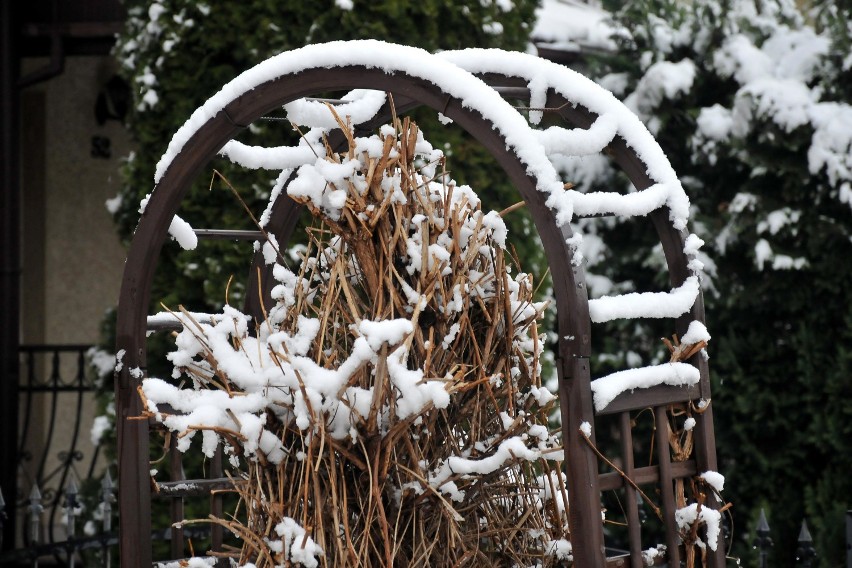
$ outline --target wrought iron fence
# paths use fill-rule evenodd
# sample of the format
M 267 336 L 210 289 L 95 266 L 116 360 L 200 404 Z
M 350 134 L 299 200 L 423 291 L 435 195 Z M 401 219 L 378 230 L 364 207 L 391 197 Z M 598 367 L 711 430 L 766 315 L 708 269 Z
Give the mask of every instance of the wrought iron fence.
M 0 555 L 0 565 L 14 564 L 37 567 L 42 559 L 49 558 L 51 565 L 65 565 L 71 567 L 81 565 L 80 552 L 93 549 L 100 551 L 98 565 L 109 568 L 111 561 L 109 548 L 118 544 L 117 534 L 113 532 L 112 522 L 113 518 L 114 489 L 112 479 L 107 471 L 101 482 L 100 500 L 97 517 L 100 517 L 100 527 L 90 527 L 90 535 L 80 534 L 77 521 L 82 511 L 78 485 L 72 476 L 61 495 L 61 522 L 65 527 L 66 537 L 64 541 L 48 541 L 45 529 L 45 499 L 37 484 L 32 486 L 27 500 L 25 546 Z M 0 496 L 0 524 L 5 517 L 4 512 L 5 504 Z M 93 565 L 90 560 L 85 565 Z
M 17 436 L 15 462 L 9 465 L 16 471 L 17 487 L 2 487 L 9 499 L 1 501 L 0 524 L 6 525 L 6 543 L 0 535 L 0 549 L 8 552 L 15 547 L 42 551 L 60 541 L 67 543 L 76 527 L 69 525 L 64 513 L 67 508 L 68 491 L 77 495 L 76 481 L 90 479 L 96 474 L 100 448 L 86 444 L 94 410 L 97 387 L 95 376 L 89 371 L 87 355 L 91 345 L 75 344 L 71 345 L 23 345 L 19 347 L 20 372 L 17 388 L 18 416 L 0 416 L 0 424 L 5 435 Z M 37 537 L 32 522 L 34 507 L 39 508 L 39 528 Z M 4 553 L 2 565 L 13 562 Z M 92 547 L 98 544 L 81 543 L 75 545 Z
M 110 568 L 114 563 L 115 552 L 118 544 L 118 534 L 114 526 L 115 486 L 108 471 L 101 480 L 97 511 L 84 530 L 79 525 L 82 511 L 79 490 L 76 480 L 72 477 L 62 493 L 61 523 L 65 526 L 66 538 L 60 541 L 48 541 L 46 531 L 46 501 L 37 485 L 33 485 L 29 493 L 26 509 L 26 545 L 0 554 L 0 566 L 36 567 L 42 565 L 75 567 L 80 566 Z M 186 528 L 182 530 L 185 539 L 198 539 L 208 537 L 211 529 L 204 527 Z M 152 531 L 152 541 L 169 541 L 172 536 L 171 528 Z M 6 517 L 4 501 L 0 490 L 0 530 Z

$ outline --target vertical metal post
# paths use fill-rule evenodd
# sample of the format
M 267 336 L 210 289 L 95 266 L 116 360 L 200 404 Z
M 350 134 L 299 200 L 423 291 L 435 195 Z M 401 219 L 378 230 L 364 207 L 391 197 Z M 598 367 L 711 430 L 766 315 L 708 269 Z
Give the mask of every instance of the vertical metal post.
M 184 532 L 181 523 L 185 518 L 184 502 L 183 497 L 171 497 L 170 509 L 171 533 L 171 558 L 178 559 L 184 557 Z M 170 460 L 170 479 L 173 481 L 182 481 L 186 479 L 183 464 L 181 452 L 177 449 L 177 437 L 173 435 L 170 438 L 169 452 Z
M 756 530 L 756 536 L 752 543 L 753 547 L 759 551 L 759 568 L 768 568 L 767 559 L 768 561 L 769 550 L 774 544 L 770 536 L 770 529 L 766 518 L 764 509 L 761 509 L 760 516 Z
M 17 46 L 17 2 L 0 2 L 0 307 L 0 407 L 0 425 L 4 434 L 0 438 L 0 463 L 5 464 L 0 470 L 0 485 L 5 493 L 8 520 L 3 525 L 2 547 L 7 550 L 15 547 L 15 527 L 17 495 L 17 473 L 19 346 L 20 239 L 19 172 L 19 105 L 17 84 L 19 69 Z

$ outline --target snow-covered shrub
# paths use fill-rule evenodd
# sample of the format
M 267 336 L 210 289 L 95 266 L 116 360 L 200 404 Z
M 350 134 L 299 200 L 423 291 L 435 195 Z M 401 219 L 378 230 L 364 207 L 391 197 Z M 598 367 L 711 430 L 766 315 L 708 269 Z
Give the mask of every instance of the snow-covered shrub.
M 278 283 L 271 292 L 276 304 L 265 307 L 265 321 L 256 322 L 229 305 L 205 324 L 184 311 L 173 314 L 184 324 L 168 357 L 182 385 L 155 378 L 145 380 L 140 390 L 147 412 L 179 437 L 178 450 L 187 451 L 200 432 L 202 452 L 210 456 L 221 443 L 232 467 L 241 504 L 233 518 L 215 519 L 243 540 L 240 564 L 326 566 L 448 566 L 469 560 L 478 565 L 559 565 L 570 557 L 565 482 L 558 463 L 562 456 L 559 436 L 547 425 L 556 399 L 540 381 L 544 336 L 537 328 L 546 304 L 534 300 L 535 284 L 506 250 L 507 229 L 499 213 L 483 211 L 475 191 L 448 178 L 443 154 L 430 145 L 413 122 L 398 120 L 372 137 L 360 138 L 332 111 L 349 141 L 340 153 L 331 149 L 298 169 L 285 191 L 309 210 L 315 219 L 299 261 L 289 268 L 274 238 L 263 244 L 263 253 Z

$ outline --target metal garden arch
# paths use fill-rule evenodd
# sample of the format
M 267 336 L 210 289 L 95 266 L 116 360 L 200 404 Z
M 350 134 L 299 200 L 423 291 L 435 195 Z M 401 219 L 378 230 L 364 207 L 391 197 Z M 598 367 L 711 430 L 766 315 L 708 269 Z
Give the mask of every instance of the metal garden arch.
M 551 271 L 557 308 L 559 389 L 570 500 L 570 526 L 575 566 L 642 565 L 640 525 L 633 488 L 620 474 L 599 474 L 599 461 L 579 430 L 581 422 L 595 423 L 589 368 L 591 324 L 583 267 L 571 262 L 574 251 L 568 241 L 573 235 L 568 223 L 560 225 L 537 176 L 546 175 L 519 156 L 516 136 L 492 122 L 497 114 L 526 120 L 500 96 L 529 99 L 531 91 L 573 128 L 590 129 L 599 116 L 546 81 L 535 87 L 521 69 L 535 60 L 555 82 L 578 80 L 570 71 L 530 56 L 493 51 L 448 52 L 441 57 L 411 48 L 369 41 L 310 46 L 278 56 L 238 77 L 196 113 L 173 139 L 172 157 L 165 161 L 130 246 L 120 295 L 117 330 L 116 412 L 118 425 L 121 533 L 121 566 L 151 566 L 151 481 L 148 475 L 149 426 L 145 420 L 129 420 L 142 414 L 143 407 L 135 389 L 145 375 L 147 319 L 153 275 L 172 220 L 189 186 L 225 144 L 258 118 L 288 102 L 320 93 L 358 88 L 391 92 L 398 114 L 420 105 L 433 108 L 465 129 L 494 156 L 526 202 L 542 242 Z M 689 388 L 660 386 L 622 394 L 599 413 L 621 413 L 624 474 L 644 484 L 659 483 L 663 505 L 669 566 L 680 565 L 679 538 L 674 516 L 673 480 L 716 469 L 711 410 L 698 416 L 696 451 L 692 460 L 672 465 L 665 429 L 667 405 L 710 397 L 707 363 L 696 355 L 691 362 L 699 368 L 701 381 Z M 631 549 L 629 559 L 606 560 L 600 513 L 600 491 L 624 487 L 630 497 L 627 510 Z M 684 251 L 686 232 L 672 226 L 665 203 L 650 214 L 666 256 L 672 286 L 681 286 L 690 274 L 689 257 Z M 633 466 L 629 411 L 653 407 L 658 425 L 658 465 L 641 468 Z M 604 147 L 640 191 L 656 183 L 639 153 L 616 131 Z M 284 244 L 294 230 L 300 207 L 283 193 L 275 203 L 267 230 Z M 677 332 L 683 334 L 691 320 L 704 321 L 700 293 L 690 310 L 676 321 Z M 707 566 L 718 568 L 724 565 L 723 545 L 708 552 Z M 387 106 L 360 128 L 371 129 L 391 116 Z M 251 315 L 261 315 L 258 298 L 248 298 L 246 308 Z M 256 258 L 249 279 L 256 279 L 255 267 L 264 265 Z M 712 497 L 707 506 L 718 507 Z M 453 88 L 461 82 L 466 89 Z

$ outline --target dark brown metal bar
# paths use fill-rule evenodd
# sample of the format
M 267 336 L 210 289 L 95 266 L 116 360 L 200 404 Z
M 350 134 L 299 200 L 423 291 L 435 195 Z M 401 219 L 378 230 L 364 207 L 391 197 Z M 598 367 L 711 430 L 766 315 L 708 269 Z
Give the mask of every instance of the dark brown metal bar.
M 217 447 L 210 464 L 209 479 L 221 479 L 223 476 L 223 449 L 221 443 Z M 210 498 L 210 510 L 212 515 L 217 518 L 223 518 L 224 509 L 223 508 L 224 502 L 222 493 L 212 490 Z M 214 523 L 211 527 L 211 547 L 214 552 L 221 552 L 223 543 L 224 533 L 224 526 Z
M 183 498 L 190 497 L 209 496 L 213 491 L 222 490 L 230 490 L 234 488 L 234 483 L 230 478 L 224 477 L 218 478 L 198 479 L 164 482 L 157 483 L 157 492 L 154 497 L 161 498 L 169 498 L 178 496 Z
M 644 563 L 642 558 L 641 529 L 637 499 L 637 491 L 629 484 L 625 483 L 625 492 L 627 523 L 631 565 L 635 568 L 641 568 Z M 634 453 L 634 447 L 632 433 L 631 417 L 629 412 L 623 412 L 620 417 L 620 428 L 622 447 L 623 470 L 627 477 L 635 482 Z
M 634 468 L 634 474 L 631 478 L 638 485 L 648 485 L 658 482 L 660 478 L 660 467 L 657 465 Z M 698 473 L 698 469 L 694 460 L 689 460 L 682 462 L 671 462 L 671 475 L 673 479 L 678 479 L 692 477 Z M 613 490 L 626 486 L 623 478 L 618 472 L 609 472 L 599 475 L 599 486 L 601 491 Z
M 671 455 L 668 436 L 669 428 L 667 410 L 665 406 L 661 406 L 654 409 L 656 423 L 655 438 L 660 477 L 659 481 L 666 537 L 667 554 L 669 566 L 680 567 L 680 552 L 679 548 L 680 540 L 675 519 L 676 506 L 674 493 Z
M 563 443 L 566 449 L 566 462 L 568 466 L 567 484 L 571 502 L 569 509 L 572 548 L 576 566 L 603 566 L 605 561 L 604 545 L 601 518 L 600 491 L 598 487 L 598 458 L 587 445 L 579 426 L 584 422 L 594 423 L 590 386 L 590 372 L 588 358 L 576 356 L 566 362 L 557 360 L 557 368 L 568 367 L 560 375 L 560 400 L 562 419 Z M 592 432 L 593 444 L 595 432 L 593 427 Z
M 657 385 L 652 387 L 639 389 L 631 392 L 624 392 L 619 395 L 603 409 L 598 411 L 598 415 L 606 415 L 652 407 L 700 399 L 700 386 L 697 384 L 692 386 Z
M 263 232 L 258 230 L 239 230 L 217 229 L 195 229 L 194 232 L 199 239 L 216 240 L 236 240 L 265 241 L 265 237 Z
M 172 494 L 170 501 L 171 536 L 170 547 L 170 553 L 173 558 L 181 558 L 184 554 L 184 534 L 182 526 L 179 523 L 185 519 L 184 504 L 183 496 L 178 494 Z M 169 449 L 169 456 L 171 487 L 175 487 L 186 483 L 181 453 L 177 447 L 177 438 L 173 434 L 170 438 Z M 162 492 L 162 483 L 157 485 Z

